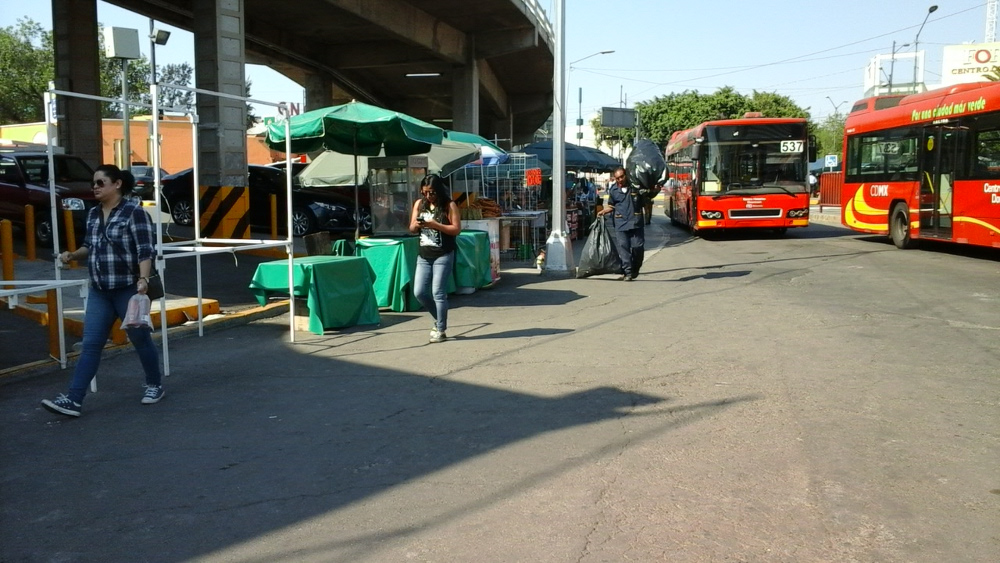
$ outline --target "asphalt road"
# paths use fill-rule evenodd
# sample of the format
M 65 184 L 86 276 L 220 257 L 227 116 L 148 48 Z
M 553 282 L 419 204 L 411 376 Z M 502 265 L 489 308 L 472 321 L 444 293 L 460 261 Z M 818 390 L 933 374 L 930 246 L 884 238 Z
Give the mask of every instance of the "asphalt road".
M 818 224 L 779 237 L 739 234 L 714 240 L 694 239 L 657 216 L 644 271 L 635 283 L 540 276 L 529 270 L 508 271 L 498 288 L 453 298 L 448 343 L 427 345 L 429 317 L 421 313 L 383 314 L 383 325 L 289 340 L 283 316 L 172 343 L 166 398 L 156 406 L 140 406 L 139 365 L 133 353 L 109 357 L 102 363 L 101 392 L 88 397 L 81 419 L 62 419 L 40 409 L 38 401 L 62 391 L 68 374 L 57 369 L 3 383 L 0 399 L 0 561 L 220 561 L 263 562 L 499 561 L 994 562 L 1000 552 L 1000 387 L 996 367 L 1000 361 L 1000 254 L 941 246 L 919 251 L 898 251 L 885 241 Z

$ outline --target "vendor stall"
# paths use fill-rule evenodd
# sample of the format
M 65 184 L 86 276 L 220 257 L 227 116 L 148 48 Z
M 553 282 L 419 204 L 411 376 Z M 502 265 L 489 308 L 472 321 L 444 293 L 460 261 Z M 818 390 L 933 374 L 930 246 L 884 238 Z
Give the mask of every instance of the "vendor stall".
M 413 284 L 419 247 L 419 239 L 415 237 L 359 239 L 353 249 L 355 255 L 365 258 L 376 276 L 372 287 L 378 307 L 390 309 L 395 312 L 419 310 L 420 304 L 413 295 Z M 456 239 L 456 254 L 453 272 L 448 285 L 448 293 L 467 294 L 492 284 L 488 234 L 481 231 L 463 231 Z M 352 251 L 346 241 L 337 241 L 333 247 L 334 254 L 345 254 Z
M 503 164 L 491 165 L 467 165 L 451 176 L 452 188 L 463 214 L 463 223 L 496 220 L 497 278 L 500 261 L 534 262 L 539 251 L 544 247 L 548 225 L 548 214 L 543 202 L 542 170 L 535 156 L 512 152 Z M 489 233 L 494 227 L 487 223 L 486 229 Z

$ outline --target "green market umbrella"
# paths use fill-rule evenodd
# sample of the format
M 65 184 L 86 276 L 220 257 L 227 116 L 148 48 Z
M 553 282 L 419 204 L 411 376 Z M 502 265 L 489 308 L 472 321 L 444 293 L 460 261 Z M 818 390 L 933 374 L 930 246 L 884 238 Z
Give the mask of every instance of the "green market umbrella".
M 425 153 L 434 145 L 441 144 L 445 134 L 441 128 L 404 114 L 359 102 L 353 101 L 347 104 L 318 109 L 290 117 L 287 122 L 289 144 L 286 139 L 286 121 L 269 124 L 265 141 L 270 148 L 297 153 L 311 152 L 325 149 L 356 156 L 376 156 L 383 153 L 387 156 L 402 156 Z M 358 162 L 355 158 L 355 222 L 358 223 Z M 356 227 L 355 239 L 360 235 Z

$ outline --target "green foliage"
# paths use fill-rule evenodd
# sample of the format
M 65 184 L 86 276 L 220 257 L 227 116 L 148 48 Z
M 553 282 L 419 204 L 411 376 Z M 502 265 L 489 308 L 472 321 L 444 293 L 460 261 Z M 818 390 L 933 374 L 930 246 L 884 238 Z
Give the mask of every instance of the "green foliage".
M 827 116 L 825 120 L 818 125 L 810 123 L 810 129 L 813 135 L 815 135 L 817 143 L 817 154 L 821 157 L 827 154 L 842 154 L 842 150 L 844 131 L 844 127 L 847 117 L 837 114 Z
M 180 64 L 167 64 L 162 70 L 158 69 L 157 79 L 160 84 L 172 84 L 184 86 L 190 85 L 193 77 L 194 69 L 187 63 Z M 172 108 L 184 108 L 195 105 L 194 94 L 189 91 L 172 88 L 161 88 L 158 95 L 161 108 L 168 110 Z
M 755 92 L 747 98 L 728 85 L 709 95 L 701 94 L 696 91 L 673 93 L 636 104 L 641 124 L 641 136 L 664 148 L 674 132 L 690 128 L 708 120 L 739 118 L 748 112 L 760 112 L 767 117 L 809 117 L 809 113 L 799 107 L 788 97 L 770 92 Z M 619 131 L 600 127 L 599 118 L 591 122 L 599 144 L 604 144 Z M 625 131 L 623 140 L 628 147 L 632 145 L 632 132 Z
M 259 117 L 254 114 L 254 109 L 251 104 L 247 103 L 246 106 L 245 125 L 248 130 L 255 126 L 260 119 Z M 251 89 L 252 81 L 248 80 L 245 80 L 244 97 L 251 98 Z
M 19 19 L 17 25 L 0 29 L 0 67 L 3 78 L 0 82 L 0 123 L 15 123 L 38 122 L 44 120 L 43 94 L 54 74 L 54 64 L 51 34 L 43 29 L 40 24 L 29 19 Z
M 989 81 L 1000 81 L 1000 66 L 992 66 L 990 71 L 982 76 Z

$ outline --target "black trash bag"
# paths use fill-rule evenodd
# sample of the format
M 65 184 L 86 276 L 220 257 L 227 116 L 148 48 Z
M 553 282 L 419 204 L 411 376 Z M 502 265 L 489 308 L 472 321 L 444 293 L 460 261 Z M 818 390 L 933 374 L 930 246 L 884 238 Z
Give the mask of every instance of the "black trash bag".
M 626 160 L 626 169 L 630 183 L 641 190 L 647 196 L 655 190 L 659 192 L 658 185 L 663 181 L 666 168 L 664 157 L 657 145 L 648 139 L 642 139 L 637 142 Z
M 598 217 L 592 224 L 590 228 L 590 234 L 584 246 L 579 266 L 576 273 L 576 278 L 584 278 L 595 275 L 608 274 L 622 274 L 623 270 L 620 258 L 613 239 L 613 234 L 608 225 L 605 217 Z

